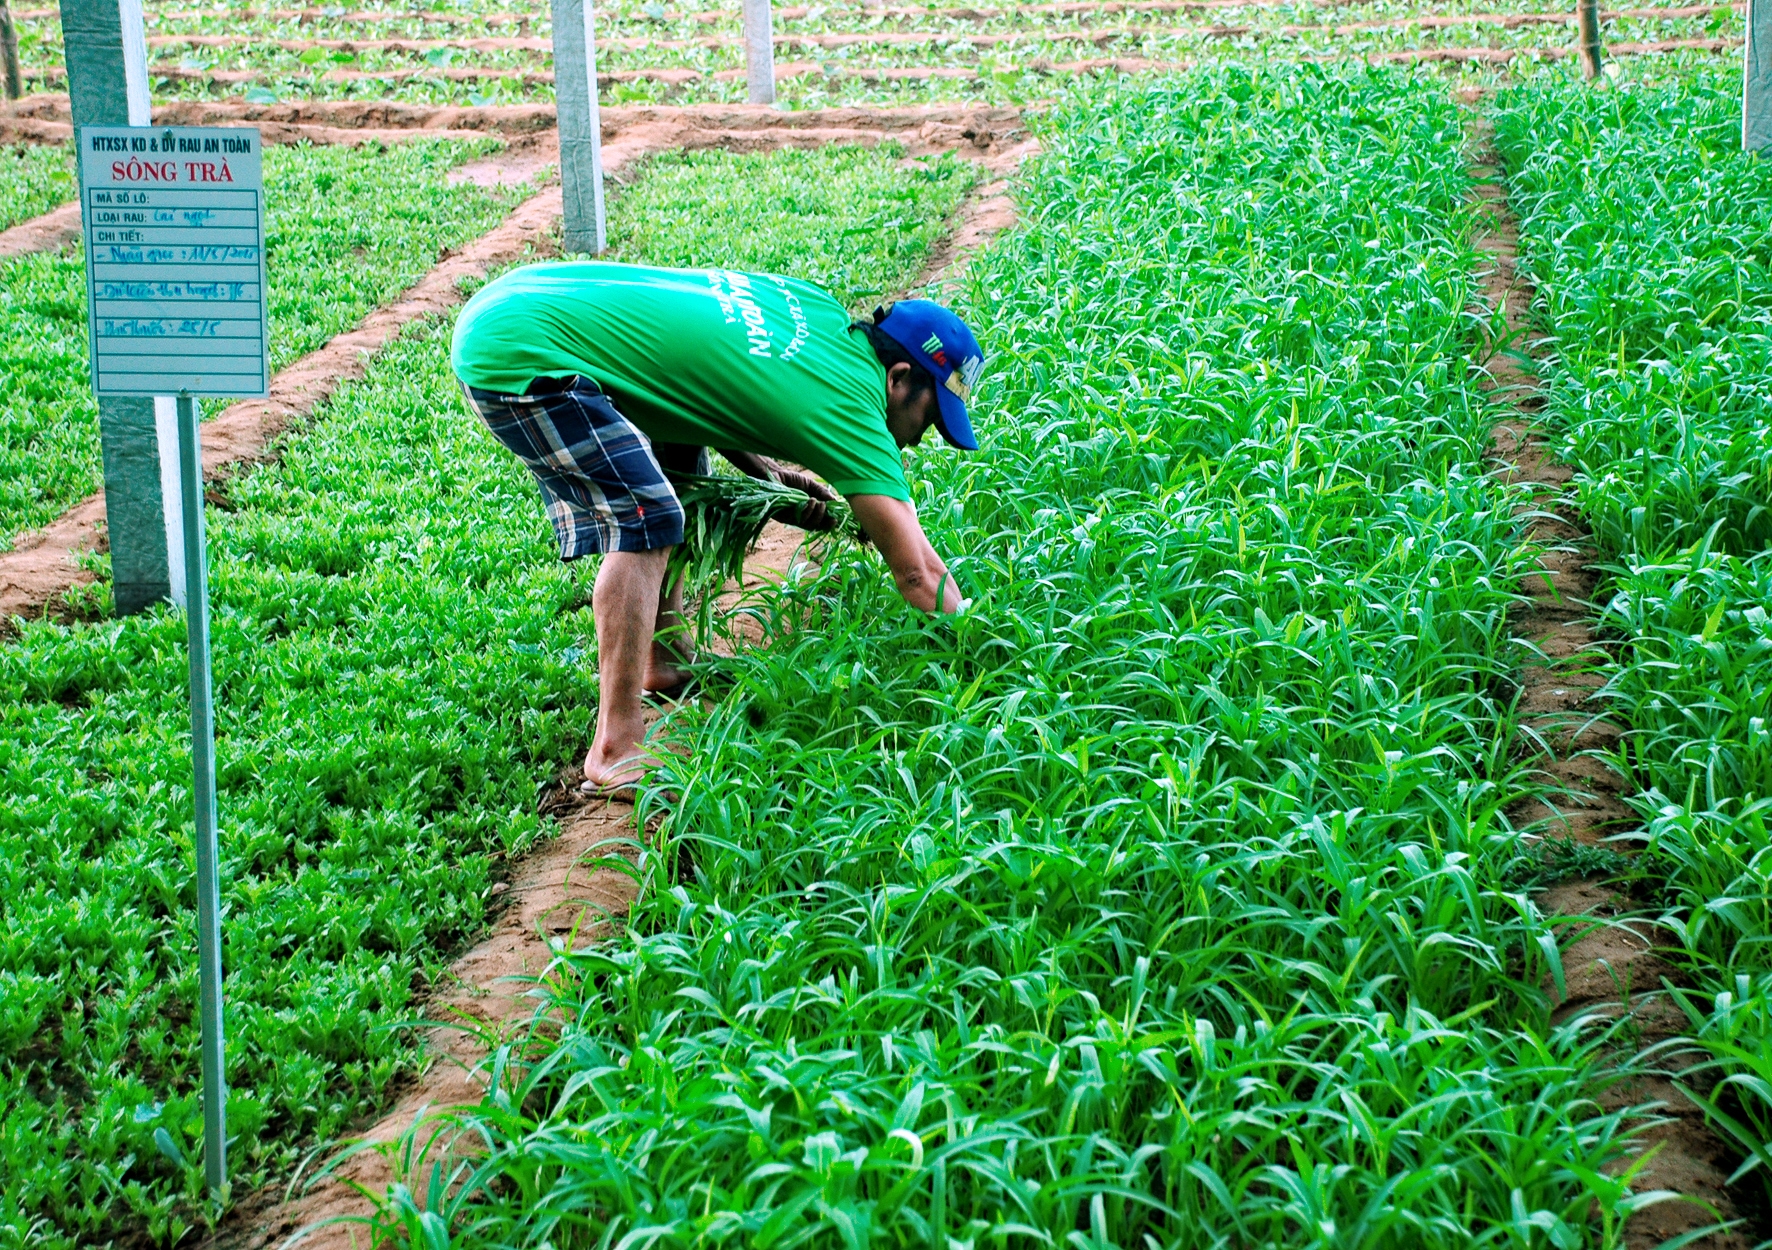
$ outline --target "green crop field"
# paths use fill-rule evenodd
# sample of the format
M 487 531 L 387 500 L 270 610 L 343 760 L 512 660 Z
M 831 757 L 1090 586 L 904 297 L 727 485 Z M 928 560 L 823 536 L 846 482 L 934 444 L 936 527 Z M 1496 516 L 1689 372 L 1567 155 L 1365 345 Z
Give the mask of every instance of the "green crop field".
M 447 367 L 448 326 L 422 322 L 283 447 L 279 463 L 232 483 L 228 510 L 210 513 L 228 975 L 229 1112 L 239 1191 L 289 1172 L 304 1150 L 378 1104 L 419 1057 L 412 1035 L 399 1030 L 450 950 L 478 930 L 491 881 L 542 832 L 534 794 L 590 730 L 590 623 L 581 573 L 560 565 L 526 473 L 464 414 Z M 165 1245 L 191 1233 L 202 1188 L 193 999 L 196 975 L 182 620 L 170 610 L 87 625 L 30 624 L 0 655 L 0 1007 L 0 1245 L 71 1247 L 140 1236 Z M 863 305 L 914 277 L 926 243 L 970 181 L 952 161 L 905 170 L 892 149 L 659 161 L 656 175 L 696 199 L 700 220 L 673 225 L 645 176 L 612 207 L 612 241 L 627 259 L 670 264 L 705 256 L 704 228 L 754 220 L 788 183 L 799 193 L 797 212 L 775 208 L 774 229 L 711 259 L 810 273 L 809 261 L 852 275 L 846 296 Z M 841 233 L 851 218 L 876 223 L 870 231 Z
M 41 214 L 75 198 L 77 193 L 76 178 L 71 149 L 63 146 L 22 147 L 0 148 L 0 211 L 0 231 Z
M 1440 87 L 1399 73 L 1292 70 L 1202 72 L 1152 88 L 1092 94 L 1059 109 L 1041 130 L 1048 149 L 1022 181 L 1027 225 L 970 269 L 963 299 L 993 354 L 985 454 L 917 457 L 919 505 L 972 602 L 952 623 L 906 617 L 864 556 L 842 555 L 773 604 L 780 640 L 723 666 L 721 698 L 676 712 L 662 785 L 678 790 L 628 927 L 564 961 L 544 1028 L 494 1099 L 455 1123 L 482 1146 L 429 1217 L 396 1190 L 382 1228 L 402 1244 L 499 1245 L 1288 1245 L 1421 1246 L 1614 1244 L 1633 1199 L 1613 1174 L 1630 1149 L 1624 1109 L 1602 1109 L 1619 1069 L 1607 1027 L 1551 1021 L 1558 941 L 1528 893 L 1547 868 L 1502 812 L 1533 784 L 1522 766 L 1507 615 L 1527 554 L 1514 500 L 1484 463 L 1492 410 L 1466 366 L 1477 343 L 1463 116 Z
M 484 1102 L 442 1113 L 438 1151 L 374 1193 L 361 1244 L 429 1250 L 947 1247 L 1652 1250 L 1636 1214 L 1666 1199 L 1644 1157 L 1673 1071 L 1715 1135 L 1737 1241 L 1675 1238 L 1655 1250 L 1772 1245 L 1772 163 L 1740 151 L 1743 14 L 1728 5 L 1630 8 L 1605 19 L 1609 41 L 1709 40 L 1579 80 L 1567 15 L 1519 0 L 1250 4 L 1202 8 L 777 6 L 782 108 L 958 101 L 1018 104 L 1039 149 L 1009 180 L 1018 219 L 940 288 L 985 344 L 977 454 L 926 441 L 905 462 L 919 516 L 968 600 L 951 618 L 908 611 L 876 551 L 841 541 L 745 602 L 766 638 L 721 649 L 656 729 L 672 747 L 642 787 L 637 902 L 609 931 L 559 951 L 530 1023 L 493 1053 Z M 562 565 L 527 474 L 464 412 L 449 367 L 450 318 L 423 319 L 210 500 L 233 1211 L 205 1198 L 197 1053 L 195 903 L 184 619 L 170 607 L 112 620 L 107 566 L 0 645 L 0 1250 L 234 1245 L 307 1157 L 310 1173 L 424 1070 L 419 1020 L 452 959 L 487 933 L 495 892 L 555 830 L 539 799 L 584 752 L 597 714 L 596 561 Z M 610 191 L 610 260 L 790 272 L 861 311 L 908 288 L 988 175 L 972 162 L 885 147 L 649 153 Z M 363 10 L 153 0 L 147 12 L 153 98 L 487 105 L 551 101 L 548 8 L 473 0 Z M 449 173 L 500 140 L 267 150 L 273 365 L 353 326 L 505 215 L 524 192 L 450 185 Z M 0 260 L 0 551 L 100 485 L 79 249 Z M 1616 772 L 1630 813 L 1581 844 L 1557 839 L 1536 656 L 1519 617 L 1540 558 L 1534 510 L 1553 503 L 1592 530 L 1594 702 L 1620 733 L 1582 766 Z M 739 12 L 620 0 L 595 10 L 604 103 L 743 100 Z M 1544 891 L 1576 881 L 1658 946 L 1634 1016 L 1566 995 L 1578 933 Z M 1491 323 L 1474 164 L 1491 128 L 1535 306 Z M 72 196 L 65 146 L 0 148 L 0 229 Z M 1574 477 L 1548 502 L 1500 470 L 1492 429 L 1527 412 Z M 38 9 L 19 16 L 27 90 L 64 90 L 59 21 Z M 1524 404 L 1483 377 L 1496 350 L 1531 350 L 1543 386 Z M 1355 64 L 1464 48 L 1529 54 L 1510 64 Z
M 1019 102 L 1052 98 L 1079 62 L 1117 57 L 1171 64 L 1221 57 L 1357 57 L 1449 48 L 1537 49 L 1566 46 L 1572 35 L 1566 22 L 1506 22 L 1543 9 L 1517 0 L 1472 0 L 1436 6 L 1432 16 L 1479 19 L 1442 26 L 1422 23 L 1422 6 L 1385 0 L 1332 5 L 1250 3 L 1179 12 L 1026 11 L 1010 6 L 975 8 L 827 3 L 795 8 L 775 21 L 777 66 L 795 69 L 780 82 L 780 100 L 789 107 L 961 100 Z M 355 5 L 276 11 L 242 1 L 203 7 L 165 0 L 147 9 L 157 99 L 244 96 L 250 100 L 391 99 L 437 104 L 501 104 L 552 99 L 548 8 L 493 0 L 437 5 L 409 11 L 374 9 L 366 21 Z M 623 0 L 597 9 L 598 60 L 606 102 L 736 102 L 746 97 L 738 4 L 670 6 L 646 0 Z M 1680 6 L 1651 5 L 1629 10 L 1606 24 L 1613 42 L 1742 38 L 1743 18 L 1725 3 L 1698 14 L 1656 12 Z M 26 23 L 25 62 L 42 87 L 60 88 L 61 40 L 53 17 Z M 899 76 L 929 69 L 938 76 Z
M 1573 491 L 1614 571 L 1602 621 L 1616 645 L 1606 695 L 1628 728 L 1615 763 L 1638 790 L 1640 869 L 1655 901 L 1672 909 L 1695 1032 L 1727 1081 L 1716 1102 L 1742 1151 L 1760 1153 L 1759 1178 L 1772 1198 L 1772 851 L 1772 327 L 1772 166 L 1739 151 L 1740 79 L 1717 69 L 1676 84 L 1652 84 L 1598 96 L 1567 89 L 1510 92 L 1502 101 L 1498 125 L 1522 217 L 1522 254 L 1541 285 L 1559 348 L 1548 391 L 1559 453 L 1577 470 Z

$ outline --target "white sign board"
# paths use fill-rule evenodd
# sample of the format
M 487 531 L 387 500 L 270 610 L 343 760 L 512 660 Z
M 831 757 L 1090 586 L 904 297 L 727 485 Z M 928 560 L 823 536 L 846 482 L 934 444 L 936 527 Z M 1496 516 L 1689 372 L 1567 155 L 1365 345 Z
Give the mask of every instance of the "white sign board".
M 78 130 L 93 385 L 100 396 L 259 396 L 268 392 L 264 262 L 261 139 L 256 128 L 87 127 Z

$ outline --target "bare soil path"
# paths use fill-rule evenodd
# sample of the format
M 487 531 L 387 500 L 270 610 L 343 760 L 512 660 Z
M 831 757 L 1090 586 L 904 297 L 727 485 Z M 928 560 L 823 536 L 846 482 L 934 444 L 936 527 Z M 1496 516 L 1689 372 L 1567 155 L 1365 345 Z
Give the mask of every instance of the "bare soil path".
M 1518 225 L 1507 204 L 1504 170 L 1486 119 L 1473 125 L 1471 170 L 1484 222 L 1475 244 L 1492 266 L 1481 276 L 1485 310 L 1498 334 L 1524 330 L 1519 346 L 1488 361 L 1482 383 L 1515 412 L 1494 426 L 1491 452 L 1504 480 L 1530 488 L 1530 540 L 1542 547 L 1538 570 L 1522 587 L 1528 599 L 1510 618 L 1515 637 L 1530 648 L 1522 673 L 1521 720 L 1541 750 L 1537 763 L 1548 784 L 1546 794 L 1509 811 L 1514 822 L 1541 837 L 1593 844 L 1638 822 L 1623 798 L 1627 782 L 1592 753 L 1614 745 L 1623 731 L 1594 697 L 1603 683 L 1596 667 L 1606 658 L 1593 627 L 1601 576 L 1589 532 L 1565 491 L 1573 470 L 1558 462 L 1536 418 L 1543 404 L 1536 367 L 1547 349 L 1532 339 L 1535 289 L 1517 265 Z M 1635 914 L 1641 909 L 1599 883 L 1573 880 L 1546 890 L 1535 901 L 1547 916 L 1569 918 L 1563 932 L 1579 935 L 1564 951 L 1565 987 L 1556 1013 L 1560 1020 L 1588 1013 L 1630 1017 L 1643 1047 L 1683 1033 L 1686 1021 L 1660 991 L 1662 979 L 1678 975 L 1657 952 L 1667 936 Z M 1641 1076 L 1611 1092 L 1613 1107 L 1660 1103 L 1662 1119 L 1638 1139 L 1654 1153 L 1633 1184 L 1638 1193 L 1662 1188 L 1697 1201 L 1664 1201 L 1636 1213 L 1624 1229 L 1628 1250 L 1652 1250 L 1666 1240 L 1741 1216 L 1725 1183 L 1734 1163 L 1729 1148 L 1709 1129 L 1700 1110 L 1663 1074 Z M 1756 1240 L 1739 1227 L 1686 1243 L 1700 1250 L 1748 1250 Z
M 22 222 L 0 232 L 0 259 L 40 252 L 57 250 L 80 237 L 81 219 L 79 202 L 69 201 L 48 212 Z
M 745 152 L 840 143 L 900 142 L 910 156 L 956 151 L 1000 171 L 1022 151 L 1020 113 L 1015 109 L 936 106 L 890 110 L 848 109 L 784 112 L 757 106 L 686 108 L 649 107 L 604 112 L 604 159 L 607 175 L 617 179 L 633 161 L 650 153 L 676 148 L 720 148 Z M 553 229 L 560 212 L 560 190 L 550 186 L 529 197 L 494 230 L 439 264 L 395 301 L 273 376 L 270 397 L 233 404 L 203 426 L 205 475 L 212 479 L 233 467 L 262 459 L 278 435 L 308 414 L 346 381 L 362 377 L 369 361 L 413 319 L 439 314 L 463 300 L 463 281 L 483 277 L 526 256 L 545 255 L 554 249 Z M 69 588 L 95 579 L 80 563 L 81 553 L 105 550 L 103 492 L 82 501 L 48 526 L 18 536 L 11 551 L 0 552 L 0 632 L 16 617 L 33 618 L 51 610 Z M 537 170 L 556 160 L 557 142 L 550 136 L 537 136 L 457 172 L 467 179 L 511 182 L 522 169 Z M 1000 211 L 1006 202 L 999 189 L 991 211 Z
M 351 128 L 327 126 L 294 126 L 273 123 L 260 128 L 264 141 L 271 144 L 311 143 L 317 146 L 359 146 L 370 142 L 391 143 L 428 138 L 481 139 L 486 137 L 483 132 L 464 130 L 438 130 L 403 128 Z M 81 232 L 81 216 L 78 201 L 69 201 L 39 216 L 19 223 L 0 232 L 0 259 L 45 251 L 57 251 L 78 239 Z M 483 185 L 491 185 L 479 179 L 468 179 Z

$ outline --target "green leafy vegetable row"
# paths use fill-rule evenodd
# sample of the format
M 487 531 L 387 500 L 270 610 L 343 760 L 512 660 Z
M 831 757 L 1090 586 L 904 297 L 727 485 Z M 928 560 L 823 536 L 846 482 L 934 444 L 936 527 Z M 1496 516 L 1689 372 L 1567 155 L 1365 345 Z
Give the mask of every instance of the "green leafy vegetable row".
M 231 1119 L 236 1195 L 289 1172 L 303 1151 L 378 1108 L 418 1057 L 412 1034 L 400 1029 L 452 950 L 483 927 L 488 886 L 541 832 L 535 797 L 586 745 L 596 700 L 587 568 L 561 565 L 528 474 L 464 413 L 448 368 L 448 326 L 421 323 L 284 445 L 279 462 L 232 483 L 226 509 L 210 508 Z M 0 1247 L 177 1242 L 202 1211 L 189 766 L 182 623 L 164 612 L 85 625 L 32 624 L 0 651 L 0 1150 Z M 947 162 L 925 177 L 889 149 L 755 157 L 699 156 L 684 199 L 656 206 L 643 180 L 612 202 L 612 240 L 628 259 L 674 265 L 712 259 L 812 276 L 806 257 L 879 283 L 847 290 L 856 302 L 875 301 L 914 277 L 931 224 L 951 213 L 970 176 Z M 714 258 L 689 249 L 709 222 L 725 223 L 726 250 Z M 779 210 L 781 168 L 799 171 L 794 212 Z
M 1516 882 L 1532 862 L 1502 813 L 1521 793 L 1506 613 L 1525 562 L 1513 498 L 1484 469 L 1492 413 L 1467 376 L 1474 269 L 1460 115 L 1437 82 L 1293 67 L 1203 70 L 1155 88 L 1102 91 L 1057 108 L 1021 189 L 1024 226 L 972 265 L 961 300 L 990 351 L 982 452 L 916 456 L 917 506 L 973 604 L 953 621 L 907 614 L 870 555 L 844 549 L 765 604 L 777 637 L 712 671 L 716 702 L 675 712 L 661 785 L 681 793 L 640 863 L 644 890 L 624 933 L 562 959 L 544 1027 L 512 1044 L 500 1089 L 456 1124 L 475 1143 L 453 1185 L 417 1176 L 387 1196 L 380 1231 L 401 1243 L 459 1245 L 1613 1246 L 1634 1199 L 1612 1166 L 1627 1150 L 1627 1111 L 1601 1109 L 1608 1043 L 1585 1025 L 1552 1025 L 1546 991 L 1560 974 L 1555 937 Z
M 1714 1108 L 1772 1194 L 1772 737 L 1772 240 L 1772 164 L 1740 151 L 1741 75 L 1720 69 L 1598 93 L 1549 82 L 1510 91 L 1500 97 L 1496 131 L 1510 169 L 1510 199 L 1521 219 L 1521 252 L 1539 287 L 1555 346 L 1547 412 L 1558 433 L 1558 450 L 1576 469 L 1574 492 L 1612 569 L 1601 622 L 1622 643 L 1605 692 L 1627 732 L 1616 762 L 1635 785 L 1646 873 L 1658 880 L 1687 959 L 1694 1027 L 1727 1076 Z
M 0 147 L 0 231 L 46 212 L 77 197 L 77 181 L 70 148 L 64 145 Z

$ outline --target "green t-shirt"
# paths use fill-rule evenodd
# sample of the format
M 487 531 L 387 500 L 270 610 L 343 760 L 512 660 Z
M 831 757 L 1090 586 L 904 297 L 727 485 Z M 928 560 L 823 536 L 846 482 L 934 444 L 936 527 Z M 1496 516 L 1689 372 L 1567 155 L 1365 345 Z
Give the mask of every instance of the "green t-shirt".
M 725 270 L 675 270 L 609 263 L 532 264 L 490 283 L 470 300 L 455 326 L 452 369 L 468 385 L 495 393 L 522 394 L 536 377 L 584 376 L 596 380 L 627 418 L 654 440 L 748 451 L 788 459 L 819 474 L 839 493 L 909 498 L 901 455 L 886 425 L 886 374 L 865 337 L 852 329 L 842 305 L 818 287 L 795 279 Z

